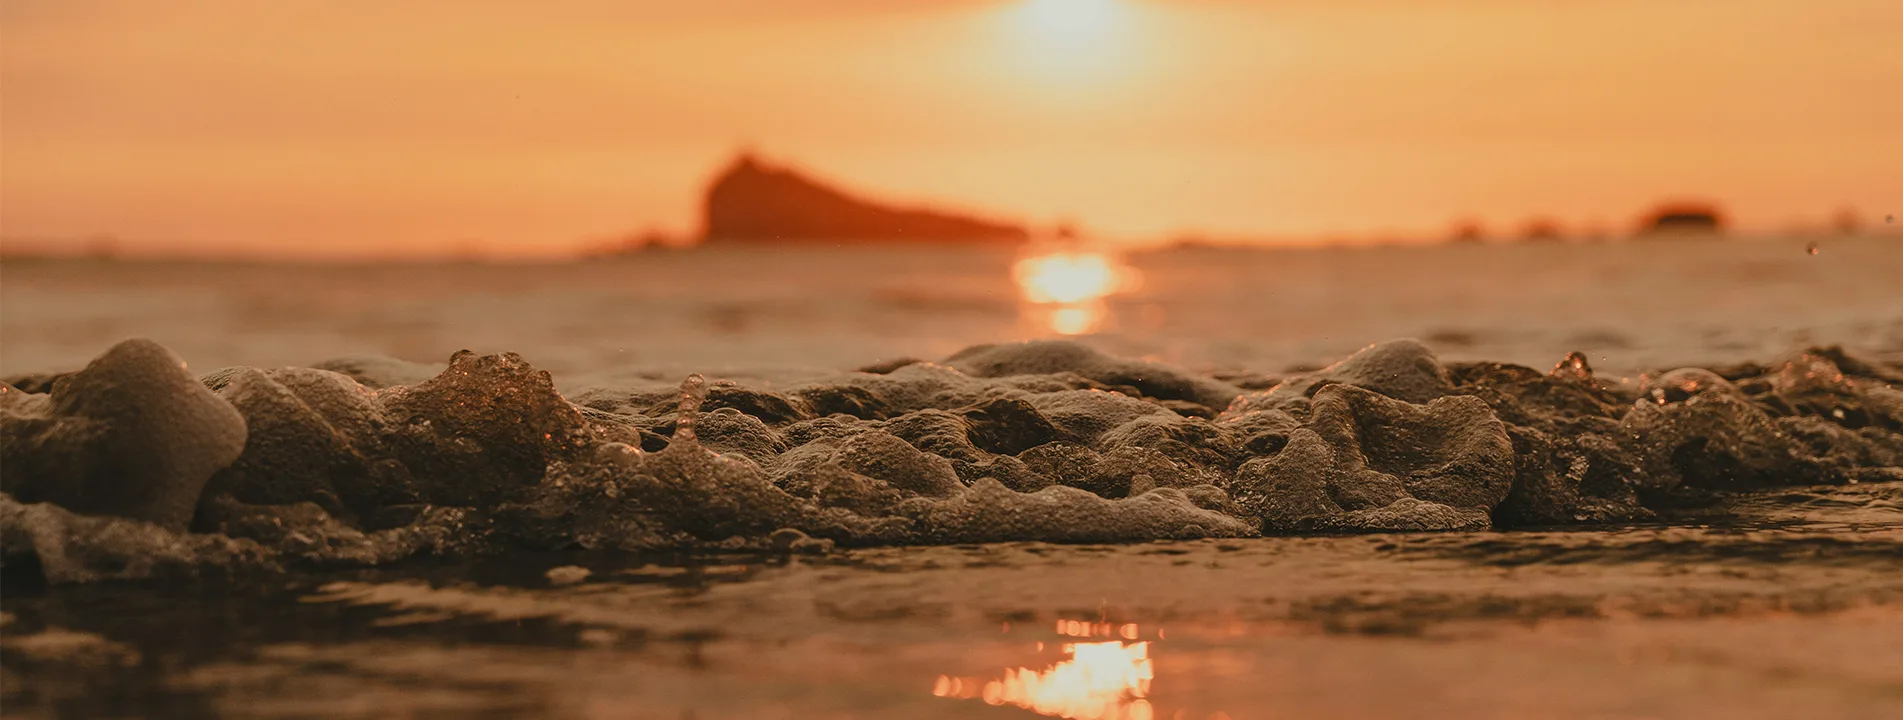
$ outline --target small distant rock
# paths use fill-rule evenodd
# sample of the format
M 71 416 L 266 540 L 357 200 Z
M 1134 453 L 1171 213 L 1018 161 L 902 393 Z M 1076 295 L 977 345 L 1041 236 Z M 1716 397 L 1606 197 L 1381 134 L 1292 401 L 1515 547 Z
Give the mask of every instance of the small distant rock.
M 1651 211 L 1640 221 L 1639 234 L 1643 237 L 1668 237 L 1694 235 L 1718 235 L 1725 229 L 1726 221 L 1724 214 L 1713 204 L 1697 201 L 1674 201 L 1659 205 Z
M 979 242 L 1022 242 L 1029 234 L 1021 226 L 924 208 L 898 207 L 863 199 L 823 183 L 793 169 L 770 164 L 749 153 L 740 155 L 708 186 L 703 203 L 705 243 L 739 242 L 944 241 Z

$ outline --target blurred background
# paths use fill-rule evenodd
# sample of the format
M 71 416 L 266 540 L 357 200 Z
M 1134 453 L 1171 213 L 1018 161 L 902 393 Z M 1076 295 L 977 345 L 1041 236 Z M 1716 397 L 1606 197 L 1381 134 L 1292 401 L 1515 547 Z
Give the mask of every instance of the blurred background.
M 69 369 L 129 334 L 158 338 L 198 365 L 301 364 L 352 353 L 440 362 L 456 349 L 515 350 L 560 374 L 608 374 L 632 367 L 841 368 L 901 356 L 936 357 L 973 342 L 1060 335 L 1189 365 L 1281 371 L 1397 335 L 1421 336 L 1446 354 L 1544 364 L 1579 348 L 1622 370 L 1759 356 L 1813 341 L 1903 353 L 1899 189 L 1903 187 L 1903 55 L 1893 48 L 1903 6 L 1882 0 L 1637 2 L 1108 0 L 709 0 L 705 2 L 173 2 L 10 0 L 0 14 L 0 372 Z

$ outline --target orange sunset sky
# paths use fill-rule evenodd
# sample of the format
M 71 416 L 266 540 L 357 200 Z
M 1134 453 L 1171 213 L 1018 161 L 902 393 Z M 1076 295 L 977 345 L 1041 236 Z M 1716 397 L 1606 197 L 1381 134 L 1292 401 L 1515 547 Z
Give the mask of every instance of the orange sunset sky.
M 0 5 L 0 235 L 18 240 L 115 234 L 123 250 L 299 256 L 430 255 L 477 247 L 493 255 L 554 255 L 649 226 L 690 234 L 702 185 L 738 149 L 748 145 L 879 197 L 932 202 L 1045 225 L 1067 218 L 1102 236 L 1143 240 L 1191 230 L 1227 237 L 1438 236 L 1463 216 L 1509 233 L 1535 214 L 1620 230 L 1656 200 L 1687 195 L 1718 200 L 1744 229 L 1777 230 L 1851 205 L 1872 222 L 1903 208 L 1903 6 L 1894 0 L 1280 0 L 765 0 L 504 2 L 487 0 L 8 0 Z

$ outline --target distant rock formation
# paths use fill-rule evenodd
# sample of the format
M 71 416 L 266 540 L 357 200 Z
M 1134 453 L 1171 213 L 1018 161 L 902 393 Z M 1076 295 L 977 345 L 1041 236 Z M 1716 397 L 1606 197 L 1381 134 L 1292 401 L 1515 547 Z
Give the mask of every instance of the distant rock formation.
M 765 164 L 750 154 L 743 154 L 710 184 L 704 202 L 704 240 L 711 242 L 754 241 L 932 241 L 1022 242 L 1030 236 L 1025 227 L 921 208 L 896 207 L 854 197 L 787 168 Z
M 1723 231 L 1725 222 L 1722 214 L 1714 205 L 1692 202 L 1679 202 L 1661 205 L 1646 216 L 1639 227 L 1639 234 L 1648 236 L 1716 235 Z
M 1523 242 L 1534 243 L 1542 243 L 1563 242 L 1565 238 L 1565 231 L 1559 221 L 1550 217 L 1541 216 L 1528 220 L 1521 230 L 1521 238 Z
M 1834 214 L 1831 221 L 1831 228 L 1836 234 L 1846 236 L 1858 234 L 1863 226 L 1862 218 L 1855 208 L 1849 207 L 1842 207 Z
M 1456 222 L 1447 238 L 1447 242 L 1455 244 L 1467 244 L 1484 242 L 1487 238 L 1487 232 L 1485 226 L 1477 219 L 1464 219 Z

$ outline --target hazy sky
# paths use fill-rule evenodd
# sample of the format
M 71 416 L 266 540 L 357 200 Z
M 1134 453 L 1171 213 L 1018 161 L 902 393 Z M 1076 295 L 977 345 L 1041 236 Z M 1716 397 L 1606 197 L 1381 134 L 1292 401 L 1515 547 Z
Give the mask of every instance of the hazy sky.
M 494 253 L 564 253 L 589 240 L 652 226 L 690 233 L 702 184 L 744 145 L 885 198 L 939 202 L 1042 224 L 1069 218 L 1100 234 L 1138 238 L 1194 229 L 1220 235 L 1437 234 L 1464 215 L 1509 232 L 1535 214 L 1623 228 L 1652 201 L 1681 194 L 1719 199 L 1743 225 L 1773 229 L 1853 204 L 1874 220 L 1903 203 L 1903 3 L 1892 0 L 1280 0 L 702 0 L 570 2 L 302 0 L 8 0 L 0 4 L 0 235 L 17 238 L 115 233 L 133 247 L 311 255 L 439 253 L 471 240 Z

